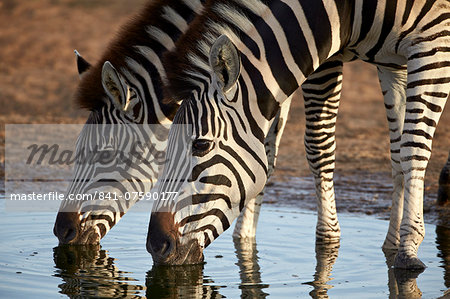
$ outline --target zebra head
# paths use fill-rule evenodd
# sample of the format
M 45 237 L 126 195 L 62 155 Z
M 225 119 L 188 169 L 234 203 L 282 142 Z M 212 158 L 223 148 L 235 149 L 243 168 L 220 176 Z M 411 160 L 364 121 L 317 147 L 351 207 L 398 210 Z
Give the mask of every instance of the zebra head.
M 124 69 L 120 72 L 108 61 L 98 67 L 98 74 L 94 74 L 89 64 L 77 54 L 78 68 L 81 79 L 79 96 L 94 94 L 82 90 L 97 83 L 102 84 L 101 88 L 100 99 L 79 99 L 79 101 L 93 100 L 97 106 L 92 106 L 90 115 L 77 140 L 76 147 L 76 159 L 74 167 L 74 175 L 58 213 L 54 227 L 54 234 L 58 237 L 60 244 L 96 244 L 113 227 L 134 203 L 149 191 L 154 185 L 161 160 L 160 155 L 165 149 L 164 128 L 146 125 L 147 121 L 147 103 L 143 100 L 137 87 L 130 84 L 130 74 Z M 101 80 L 96 77 L 100 74 Z
M 248 199 L 254 198 L 265 186 L 267 174 L 267 160 L 264 144 L 264 130 L 268 131 L 271 121 L 264 118 L 261 114 L 246 118 L 241 117 L 258 110 L 256 102 L 253 108 L 247 100 L 248 94 L 254 92 L 253 87 L 241 73 L 241 56 L 239 51 L 227 36 L 221 35 L 209 49 L 209 61 L 204 63 L 205 70 L 191 73 L 197 87 L 189 94 L 182 97 L 183 102 L 174 118 L 174 126 L 170 129 L 166 160 L 163 173 L 160 179 L 159 199 L 153 206 L 147 240 L 147 249 L 152 255 L 154 262 L 158 264 L 185 264 L 202 262 L 203 257 L 203 249 L 227 229 L 244 208 Z M 177 89 L 173 82 L 169 82 L 169 93 Z M 171 94 L 171 98 L 178 99 L 177 94 Z

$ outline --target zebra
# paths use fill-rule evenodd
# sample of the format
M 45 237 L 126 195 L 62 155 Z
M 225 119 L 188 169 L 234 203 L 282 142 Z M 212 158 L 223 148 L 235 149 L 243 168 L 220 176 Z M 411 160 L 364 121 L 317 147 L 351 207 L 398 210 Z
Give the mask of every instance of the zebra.
M 114 132 L 100 132 L 108 124 L 170 124 L 179 105 L 178 103 L 164 104 L 160 80 L 166 75 L 161 63 L 162 54 L 173 47 L 174 40 L 187 29 L 187 24 L 202 10 L 202 3 L 197 0 L 191 1 L 173 0 L 171 1 L 150 1 L 135 18 L 122 28 L 115 40 L 111 43 L 97 64 L 93 66 L 77 53 L 77 65 L 81 80 L 75 97 L 78 105 L 91 111 L 85 126 L 78 137 L 76 148 L 76 154 L 103 143 L 99 138 L 106 134 L 114 140 L 119 136 L 112 136 Z M 135 201 L 108 201 L 101 211 L 93 211 L 92 206 L 99 202 L 73 201 L 66 201 L 61 204 L 55 223 L 54 233 L 62 244 L 89 244 L 96 243 L 116 224 Z M 116 165 L 116 169 L 122 170 L 122 176 L 112 169 L 107 169 L 98 163 L 86 164 L 75 164 L 74 177 L 66 194 L 90 194 L 100 187 L 107 191 L 124 193 L 120 190 L 131 190 L 139 192 L 148 192 L 155 183 L 158 171 L 157 165 L 139 165 L 140 171 L 136 174 L 132 174 L 121 165 Z M 139 132 L 143 138 L 151 138 L 148 132 Z M 138 168 L 136 164 L 127 162 L 129 169 Z M 161 141 L 160 146 L 164 147 L 166 141 Z
M 259 0 L 218 1 L 208 1 L 203 12 L 177 42 L 175 50 L 166 54 L 167 90 L 170 100 L 183 101 L 174 118 L 174 124 L 191 124 L 192 136 L 186 128 L 174 127 L 170 130 L 166 162 L 158 192 L 177 192 L 178 196 L 171 200 L 160 200 L 154 204 L 148 229 L 147 247 L 155 263 L 176 264 L 200 262 L 203 258 L 203 250 L 229 226 L 242 210 L 249 198 L 253 198 L 266 183 L 267 163 L 264 153 L 264 141 L 274 116 L 289 96 L 316 70 L 334 56 L 339 65 L 355 56 L 377 66 L 389 126 L 392 172 L 394 187 L 390 222 L 383 248 L 397 250 L 394 268 L 423 269 L 424 265 L 417 256 L 417 250 L 424 237 L 423 207 L 424 175 L 431 152 L 432 138 L 450 90 L 450 40 L 449 29 L 450 3 L 446 1 L 366 0 L 357 1 Z M 317 241 L 334 242 L 340 239 L 340 229 L 336 213 L 333 182 L 335 148 L 334 131 L 339 95 L 338 89 L 325 100 L 312 98 L 305 102 L 307 132 L 305 138 L 307 157 L 315 179 L 318 203 Z M 322 84 L 334 89 L 341 84 L 342 72 L 333 72 Z M 193 148 L 180 147 L 177 143 L 185 142 Z
M 89 150 L 97 149 L 101 154 L 111 152 L 110 147 L 129 153 L 131 144 L 138 142 L 151 140 L 153 145 L 158 145 L 160 151 L 164 151 L 166 138 L 158 139 L 148 126 L 132 126 L 137 125 L 154 124 L 169 125 L 180 103 L 165 103 L 161 83 L 166 77 L 161 55 L 174 47 L 174 43 L 181 34 L 187 30 L 188 25 L 203 8 L 203 3 L 199 0 L 178 0 L 164 1 L 150 1 L 137 16 L 121 29 L 117 37 L 110 45 L 97 64 L 92 65 L 76 51 L 77 67 L 81 81 L 76 96 L 78 105 L 91 111 L 89 117 L 78 138 L 76 148 L 76 155 L 89 155 Z M 134 204 L 136 200 L 112 200 L 105 201 L 64 201 L 61 205 L 55 221 L 54 232 L 61 244 L 97 244 Z M 101 163 L 81 163 L 75 165 L 74 176 L 66 194 L 93 194 L 100 190 L 104 194 L 111 193 L 123 197 L 126 192 L 149 192 L 155 185 L 159 170 L 159 166 L 142 159 L 127 159 L 126 163 L 112 164 L 107 167 Z M 234 231 L 235 236 L 244 238 L 255 234 L 262 194 L 249 201 Z M 274 168 L 278 144 L 286 122 L 289 105 L 285 105 L 274 123 L 266 143 L 267 158 L 271 169 Z M 152 154 L 147 147 L 143 156 L 151 160 Z M 126 139 L 127 145 L 120 142 Z

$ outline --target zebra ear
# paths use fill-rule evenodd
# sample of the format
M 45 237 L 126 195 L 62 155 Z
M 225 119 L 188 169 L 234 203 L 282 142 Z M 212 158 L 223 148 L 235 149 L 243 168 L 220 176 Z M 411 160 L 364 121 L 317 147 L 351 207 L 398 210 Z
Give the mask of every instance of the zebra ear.
M 76 54 L 77 67 L 80 79 L 84 75 L 87 70 L 91 68 L 91 64 L 84 59 L 77 50 L 74 50 L 75 56 Z
M 230 39 L 225 35 L 221 35 L 215 42 L 211 47 L 209 59 L 209 63 L 217 78 L 219 85 L 221 85 L 224 92 L 229 91 L 234 85 L 237 81 L 240 74 L 241 62 L 240 57 L 240 53 Z
M 106 61 L 103 66 L 102 71 L 102 84 L 104 89 L 109 97 L 112 101 L 116 108 L 122 111 L 125 111 L 129 96 L 129 90 L 128 86 L 120 76 L 117 71 L 109 61 Z

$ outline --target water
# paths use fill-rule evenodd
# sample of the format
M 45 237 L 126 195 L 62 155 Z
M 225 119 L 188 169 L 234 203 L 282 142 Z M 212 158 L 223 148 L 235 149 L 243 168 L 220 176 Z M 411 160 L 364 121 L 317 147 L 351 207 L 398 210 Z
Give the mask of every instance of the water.
M 404 271 L 395 271 L 386 265 L 386 258 L 380 248 L 389 222 L 365 215 L 340 214 L 342 238 L 339 246 L 315 246 L 314 240 L 315 214 L 298 208 L 294 205 L 285 206 L 266 204 L 262 209 L 256 243 L 234 244 L 230 229 L 206 249 L 204 265 L 153 268 L 150 255 L 144 250 L 149 215 L 131 210 L 124 218 L 104 239 L 101 246 L 57 247 L 57 240 L 52 233 L 55 214 L 42 212 L 28 213 L 12 213 L 0 208 L 0 298 L 50 298 L 90 296 L 115 298 L 126 297 L 172 298 L 176 297 L 233 298 L 241 297 L 300 298 L 310 297 L 317 298 L 393 298 L 400 294 L 408 298 L 420 297 L 435 298 L 442 296 L 450 285 L 450 230 L 432 225 L 426 225 L 427 235 L 420 248 L 419 255 L 428 268 L 421 274 Z M 0 203 L 2 207 L 5 199 L 1 197 Z

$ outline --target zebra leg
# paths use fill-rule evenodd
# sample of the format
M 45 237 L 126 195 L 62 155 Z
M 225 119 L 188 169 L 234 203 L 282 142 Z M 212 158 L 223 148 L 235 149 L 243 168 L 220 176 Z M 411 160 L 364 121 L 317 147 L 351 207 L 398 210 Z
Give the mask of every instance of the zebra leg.
M 432 140 L 435 130 L 450 90 L 450 69 L 446 62 L 450 61 L 450 53 L 445 51 L 439 52 L 435 49 L 440 49 L 437 44 L 433 44 L 433 49 L 424 46 L 428 43 L 414 47 L 410 47 L 410 54 L 407 66 L 408 70 L 406 108 L 403 132 L 401 137 L 400 160 L 404 175 L 405 189 L 403 215 L 400 227 L 400 240 L 399 249 L 394 264 L 395 268 L 422 269 L 426 266 L 417 258 L 417 250 L 425 235 L 423 215 L 424 178 L 427 165 L 431 154 Z M 431 51 L 435 51 L 436 55 L 426 55 Z M 447 45 L 444 40 L 443 45 Z
M 281 139 L 287 120 L 292 97 L 284 102 L 274 120 L 265 141 L 266 152 L 268 163 L 268 179 L 271 175 L 275 168 L 278 149 Z M 256 233 L 256 229 L 259 216 L 265 188 L 256 198 L 250 200 L 244 208 L 239 217 L 237 218 L 235 228 L 233 234 L 233 238 L 254 238 Z
M 318 241 L 329 242 L 334 242 L 339 241 L 340 235 L 340 228 L 336 212 L 335 197 L 333 179 L 333 174 L 335 166 L 335 127 L 342 85 L 342 54 L 332 57 L 324 63 L 312 74 L 308 78 L 302 86 L 305 104 L 306 125 L 305 138 L 305 142 L 306 156 L 311 170 L 314 176 L 316 193 L 318 206 L 318 219 L 316 229 L 316 237 Z
M 235 228 L 232 235 L 234 239 L 254 238 L 256 234 L 256 229 L 263 197 L 264 190 L 254 198 L 250 200 L 244 208 L 239 216 L 236 221 Z
M 393 184 L 392 205 L 390 216 L 389 228 L 382 248 L 385 250 L 397 249 L 400 241 L 399 229 L 403 213 L 404 179 L 402 168 L 400 164 L 400 144 L 403 127 L 403 122 L 405 113 L 406 91 L 406 83 L 407 73 L 406 69 L 402 70 L 398 70 L 382 67 L 378 67 L 378 74 L 382 91 L 384 96 L 384 103 L 386 110 L 389 128 L 391 160 Z

